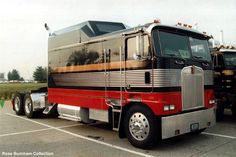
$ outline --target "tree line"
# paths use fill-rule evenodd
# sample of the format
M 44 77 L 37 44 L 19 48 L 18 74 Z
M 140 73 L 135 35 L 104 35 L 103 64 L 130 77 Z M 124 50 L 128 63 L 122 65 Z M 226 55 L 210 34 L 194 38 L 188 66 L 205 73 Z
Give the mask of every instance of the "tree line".
M 44 68 L 41 66 L 37 66 L 33 73 L 33 75 L 34 81 L 41 82 L 47 82 L 47 69 L 45 66 Z M 24 81 L 24 78 L 20 76 L 20 74 L 18 70 L 14 69 L 11 71 L 9 71 L 7 76 L 8 80 L 9 81 L 13 81 L 11 80 L 18 81 Z

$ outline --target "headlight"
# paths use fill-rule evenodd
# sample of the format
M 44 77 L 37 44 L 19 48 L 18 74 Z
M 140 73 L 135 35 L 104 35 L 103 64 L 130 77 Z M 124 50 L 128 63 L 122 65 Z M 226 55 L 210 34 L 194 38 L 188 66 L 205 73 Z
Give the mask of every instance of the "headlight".
M 164 111 L 168 111 L 175 110 L 175 105 L 169 104 L 171 105 L 164 105 L 163 109 Z
M 169 111 L 169 105 L 165 105 L 164 107 L 164 111 Z
M 211 100 L 209 100 L 209 104 L 211 104 L 211 105 L 216 103 L 217 102 L 213 99 Z
M 170 105 L 170 110 L 175 110 L 175 105 Z

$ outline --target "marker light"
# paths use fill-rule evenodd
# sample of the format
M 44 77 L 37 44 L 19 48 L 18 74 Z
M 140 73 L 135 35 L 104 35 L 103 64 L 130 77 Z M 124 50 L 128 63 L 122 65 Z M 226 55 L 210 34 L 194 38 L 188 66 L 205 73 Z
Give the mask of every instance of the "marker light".
M 155 23 L 161 23 L 160 20 L 161 19 L 156 19 L 152 22 Z
M 179 22 L 175 25 L 177 26 L 181 26 L 189 28 L 192 28 L 192 26 L 187 24 L 183 24 L 180 22 Z
M 182 23 L 180 22 L 178 22 L 177 25 L 182 26 Z

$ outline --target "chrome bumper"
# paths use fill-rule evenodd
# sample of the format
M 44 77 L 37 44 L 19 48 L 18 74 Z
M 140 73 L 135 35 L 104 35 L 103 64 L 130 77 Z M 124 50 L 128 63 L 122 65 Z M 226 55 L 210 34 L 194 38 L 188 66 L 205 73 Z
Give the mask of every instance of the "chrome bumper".
M 162 139 L 166 139 L 172 137 L 187 133 L 192 132 L 194 127 L 190 127 L 194 125 L 197 126 L 197 129 L 201 129 L 210 127 L 216 124 L 215 115 L 215 108 L 211 108 L 209 109 L 185 113 L 179 115 L 175 115 L 166 117 L 162 117 L 161 121 L 162 123 Z

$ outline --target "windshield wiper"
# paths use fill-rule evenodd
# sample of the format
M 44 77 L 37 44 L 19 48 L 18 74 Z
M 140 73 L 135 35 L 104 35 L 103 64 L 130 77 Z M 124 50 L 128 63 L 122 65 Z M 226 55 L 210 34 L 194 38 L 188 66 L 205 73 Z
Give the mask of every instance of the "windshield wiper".
M 166 55 L 174 57 L 178 57 L 178 55 L 174 54 L 170 54 L 166 53 L 165 55 Z
M 197 59 L 202 59 L 204 57 L 200 56 L 192 56 Z
M 206 60 L 204 57 L 200 56 L 192 56 L 197 59 L 198 59 L 198 62 L 201 62 L 203 65 L 208 66 L 209 66 L 210 61 Z

